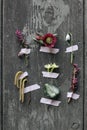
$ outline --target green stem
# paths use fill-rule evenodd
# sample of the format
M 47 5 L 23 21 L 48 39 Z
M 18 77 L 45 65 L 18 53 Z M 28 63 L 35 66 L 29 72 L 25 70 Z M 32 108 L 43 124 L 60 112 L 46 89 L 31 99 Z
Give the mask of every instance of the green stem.
M 73 62 L 73 50 L 71 53 L 70 59 L 71 65 Z M 73 43 L 71 39 L 71 46 L 73 46 Z
M 50 72 L 53 72 L 54 68 L 52 68 Z
M 47 72 L 49 72 L 49 68 L 48 67 Z
M 73 62 L 73 52 L 71 52 L 71 65 Z

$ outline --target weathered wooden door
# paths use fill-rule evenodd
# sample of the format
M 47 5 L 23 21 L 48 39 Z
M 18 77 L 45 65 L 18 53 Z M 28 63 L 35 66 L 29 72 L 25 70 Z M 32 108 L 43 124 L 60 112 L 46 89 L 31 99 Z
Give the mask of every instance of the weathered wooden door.
M 1 108 L 1 130 L 86 130 L 87 126 L 86 121 L 87 123 L 87 109 L 86 111 L 87 103 L 87 91 L 86 82 L 87 84 L 86 77 L 86 55 L 87 57 L 86 51 L 87 45 L 85 44 L 87 41 L 86 31 L 87 27 L 86 6 L 87 3 L 86 0 L 1 0 L 1 27 L 1 42 L 0 40 L 1 46 L 0 52 L 1 56 L 1 82 L 0 86 Z M 15 33 L 16 29 L 22 30 L 26 23 L 29 27 L 31 35 L 38 31 L 45 33 L 49 32 L 58 34 L 58 40 L 56 45 L 61 51 L 56 55 L 45 54 L 39 52 L 39 45 L 35 42 L 31 42 L 31 52 L 29 56 L 29 65 L 27 68 L 25 65 L 24 60 L 19 59 L 17 55 L 20 47 L 16 39 Z M 80 69 L 79 80 L 79 91 L 80 97 L 78 101 L 72 101 L 69 105 L 67 102 L 66 94 L 70 87 L 72 67 L 70 63 L 70 54 L 65 54 L 65 50 L 67 46 L 65 41 L 65 37 L 68 32 L 72 32 L 74 43 L 79 46 L 79 50 L 75 54 L 75 63 L 79 64 Z M 29 97 L 29 94 L 26 94 L 25 101 L 22 105 L 19 101 L 19 94 L 17 89 L 14 85 L 14 79 L 15 73 L 20 70 L 29 72 L 29 85 L 37 83 L 41 86 L 41 90 L 33 91 L 31 94 L 31 102 L 32 103 L 28 104 Z M 45 83 L 51 83 L 59 87 L 61 91 L 61 97 L 60 95 L 61 105 L 58 107 L 51 106 L 40 104 L 40 98 L 44 96 L 43 88 Z M 60 76 L 56 79 L 47 79 L 42 77 L 41 72 L 44 68 L 44 65 L 48 63 L 54 63 L 54 62 L 60 66 L 59 73 L 60 71 Z

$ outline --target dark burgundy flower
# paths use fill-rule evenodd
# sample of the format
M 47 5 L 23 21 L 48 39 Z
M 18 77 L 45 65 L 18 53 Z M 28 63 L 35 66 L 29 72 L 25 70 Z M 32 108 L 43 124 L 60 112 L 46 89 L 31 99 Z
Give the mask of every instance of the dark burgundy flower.
M 20 30 L 16 30 L 16 32 L 15 33 L 19 41 L 23 41 L 23 39 L 24 39 L 22 34 Z
M 55 36 L 53 34 L 49 33 L 47 35 L 46 33 L 43 37 L 43 39 L 44 45 L 51 48 L 54 47 L 57 40 Z

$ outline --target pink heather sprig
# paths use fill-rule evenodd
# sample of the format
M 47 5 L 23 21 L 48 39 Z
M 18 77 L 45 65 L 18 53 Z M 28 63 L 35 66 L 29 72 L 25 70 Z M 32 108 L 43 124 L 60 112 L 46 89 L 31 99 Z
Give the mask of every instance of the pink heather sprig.
M 79 82 L 78 81 L 77 78 L 72 78 L 72 84 L 75 85 Z
M 21 31 L 17 29 L 15 33 L 17 37 L 23 48 L 29 48 L 29 46 L 25 44 L 25 39 Z M 28 65 L 28 59 L 29 55 L 27 54 L 25 54 L 19 55 L 20 51 L 18 54 L 19 58 L 20 57 L 24 55 L 25 57 L 25 61 L 27 67 Z
M 20 30 L 16 30 L 15 34 L 16 34 L 17 37 L 20 42 L 23 42 L 24 38 L 23 35 Z
M 73 68 L 74 66 L 73 70 L 72 79 L 71 88 L 73 92 L 77 89 L 77 84 L 78 82 L 77 75 L 79 71 L 78 65 L 77 64 L 73 64 Z
M 73 64 L 73 71 L 72 75 L 71 88 L 70 88 L 72 92 L 72 95 L 76 90 L 77 92 L 78 84 L 78 78 L 77 77 L 79 76 L 77 76 L 80 69 L 79 69 L 77 64 Z M 68 104 L 70 102 L 72 98 L 68 98 Z
M 75 69 L 75 73 L 76 75 L 79 71 L 80 70 L 77 64 L 73 64 L 73 66 Z

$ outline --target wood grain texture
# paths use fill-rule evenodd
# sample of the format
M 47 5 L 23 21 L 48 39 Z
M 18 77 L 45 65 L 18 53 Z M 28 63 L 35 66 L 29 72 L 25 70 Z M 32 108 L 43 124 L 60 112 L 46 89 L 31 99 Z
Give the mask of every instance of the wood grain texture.
M 73 1 L 67 0 L 48 0 L 50 1 L 44 0 L 13 0 L 15 1 L 9 0 L 10 1 L 4 0 L 4 58 L 4 78 L 3 99 L 4 123 L 3 121 L 4 127 L 3 125 L 4 130 L 65 130 L 83 130 L 83 0 L 74 0 Z M 39 31 L 43 33 L 49 32 L 58 34 L 58 39 L 56 47 L 60 48 L 60 53 L 56 55 L 45 54 L 39 52 L 39 45 L 32 41 L 32 44 L 30 46 L 32 50 L 29 56 L 29 66 L 26 68 L 23 58 L 22 60 L 17 57 L 17 54 L 20 49 L 20 47 L 16 39 L 15 34 L 16 29 L 22 29 L 26 23 L 30 29 L 30 34 L 34 34 L 34 32 Z M 70 31 L 73 35 L 74 43 L 79 45 L 79 51 L 75 52 L 75 63 L 78 63 L 81 70 L 79 77 L 79 92 L 81 96 L 78 101 L 73 101 L 68 105 L 67 103 L 66 94 L 69 89 L 71 80 L 71 73 L 72 67 L 70 64 L 70 55 L 64 52 L 67 46 L 65 39 L 65 35 Z M 29 94 L 26 94 L 26 98 L 24 104 L 19 103 L 19 94 L 17 89 L 13 84 L 15 73 L 20 70 L 25 71 L 25 70 L 29 72 L 29 81 L 27 85 L 37 83 L 41 86 L 40 90 L 32 92 L 31 95 L 31 101 L 30 105 L 28 104 Z M 55 107 L 51 106 L 49 107 L 46 105 L 40 104 L 40 97 L 44 96 L 43 89 L 45 83 L 50 83 L 55 85 L 60 88 L 61 92 L 61 97 L 58 99 L 62 101 L 60 107 Z M 58 79 L 47 79 L 42 77 L 41 73 L 44 69 L 44 64 L 50 63 L 54 62 L 60 66 L 59 73 L 60 71 L 60 75 Z

